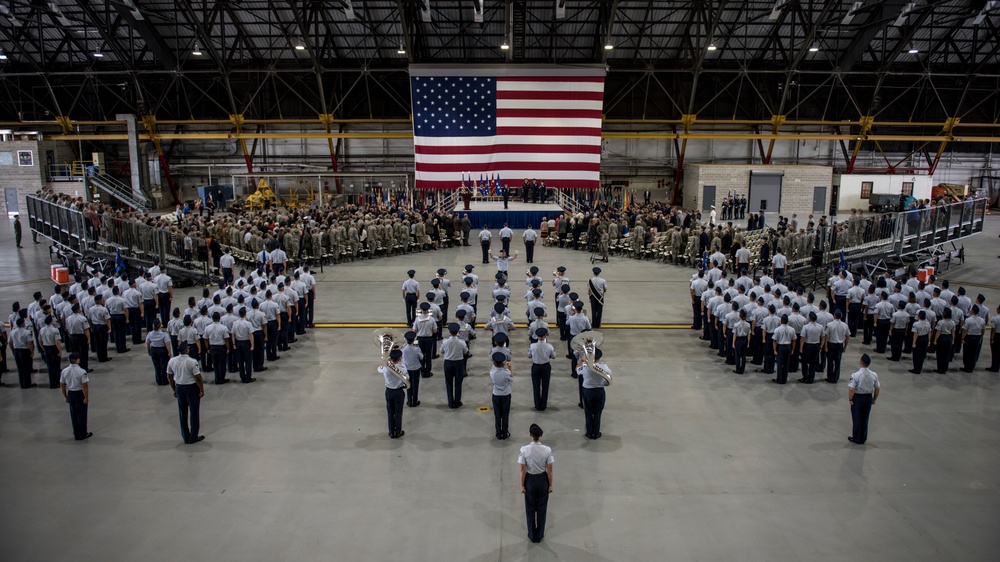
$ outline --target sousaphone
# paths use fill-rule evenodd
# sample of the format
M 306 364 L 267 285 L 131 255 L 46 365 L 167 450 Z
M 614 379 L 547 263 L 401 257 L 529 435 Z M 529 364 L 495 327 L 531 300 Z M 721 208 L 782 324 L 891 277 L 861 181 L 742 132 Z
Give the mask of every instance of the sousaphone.
M 389 328 L 379 328 L 373 332 L 373 341 L 378 347 L 381 355 L 381 359 L 385 362 L 385 366 L 398 378 L 401 380 L 406 388 L 410 388 L 410 379 L 407 372 L 391 362 L 389 357 L 392 350 L 400 348 L 404 338 L 397 330 Z
M 610 385 L 612 381 L 612 376 L 601 368 L 596 363 L 596 352 L 598 347 L 603 344 L 604 338 L 602 333 L 594 331 L 587 331 L 575 336 L 571 341 L 571 346 L 573 350 L 583 352 L 585 361 L 588 367 L 600 376 Z

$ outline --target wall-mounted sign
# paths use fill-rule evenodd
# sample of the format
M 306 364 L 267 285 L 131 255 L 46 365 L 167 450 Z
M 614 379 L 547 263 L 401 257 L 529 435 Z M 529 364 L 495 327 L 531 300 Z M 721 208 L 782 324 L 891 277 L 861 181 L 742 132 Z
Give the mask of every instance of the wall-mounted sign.
M 34 166 L 33 155 L 33 151 L 29 150 L 18 150 L 17 153 L 18 161 L 18 165 L 24 167 L 29 167 Z

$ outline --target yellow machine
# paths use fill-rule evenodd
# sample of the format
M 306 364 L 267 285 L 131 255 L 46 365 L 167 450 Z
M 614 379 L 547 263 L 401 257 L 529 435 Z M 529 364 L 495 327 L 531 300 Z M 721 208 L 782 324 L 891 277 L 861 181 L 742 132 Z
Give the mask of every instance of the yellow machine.
M 287 200 L 284 202 L 288 208 L 292 209 L 309 206 L 313 200 L 314 196 L 314 191 L 312 181 L 308 180 L 292 180 L 289 185 L 289 192 Z
M 276 195 L 269 185 L 266 179 L 261 178 L 258 183 L 257 190 L 252 194 L 246 197 L 246 204 L 251 209 L 262 209 L 266 206 L 276 206 L 278 202 Z

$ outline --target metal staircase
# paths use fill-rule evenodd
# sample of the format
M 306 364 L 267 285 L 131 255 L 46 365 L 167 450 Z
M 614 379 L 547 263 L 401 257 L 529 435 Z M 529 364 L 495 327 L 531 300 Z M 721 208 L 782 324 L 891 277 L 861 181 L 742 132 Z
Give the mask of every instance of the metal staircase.
M 149 211 L 152 206 L 151 201 L 143 195 L 134 193 L 131 187 L 114 177 L 105 173 L 100 173 L 86 177 L 87 181 L 94 186 L 103 191 L 112 197 L 128 205 L 138 211 Z

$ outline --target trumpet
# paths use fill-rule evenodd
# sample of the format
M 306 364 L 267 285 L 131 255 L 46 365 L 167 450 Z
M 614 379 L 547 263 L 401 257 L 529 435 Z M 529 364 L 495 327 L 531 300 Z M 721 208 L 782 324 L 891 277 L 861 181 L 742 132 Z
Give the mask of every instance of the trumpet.
M 405 388 L 409 389 L 411 384 L 408 373 L 391 362 L 390 358 L 390 353 L 395 349 L 400 347 L 400 342 L 404 340 L 401 334 L 396 330 L 388 328 L 379 328 L 373 334 L 373 340 L 379 349 L 381 355 L 381 359 L 385 362 L 385 366 L 398 378 L 403 382 Z
M 612 376 L 601 368 L 596 363 L 596 355 L 597 347 L 603 343 L 605 337 L 600 332 L 592 331 L 588 331 L 575 336 L 570 343 L 573 350 L 584 353 L 583 361 L 586 365 L 605 380 L 608 386 L 612 381 Z

